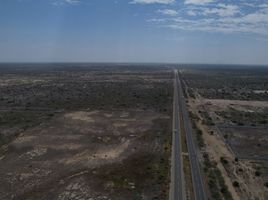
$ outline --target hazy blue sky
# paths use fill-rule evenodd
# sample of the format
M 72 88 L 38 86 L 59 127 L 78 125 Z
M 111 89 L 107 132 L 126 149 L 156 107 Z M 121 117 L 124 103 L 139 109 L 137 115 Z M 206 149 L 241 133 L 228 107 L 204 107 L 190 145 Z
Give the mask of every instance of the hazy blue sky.
M 268 64 L 268 0 L 262 0 L 138 0 L 0 0 L 0 62 L 94 62 L 168 62 L 191 63 L 203 63 Z

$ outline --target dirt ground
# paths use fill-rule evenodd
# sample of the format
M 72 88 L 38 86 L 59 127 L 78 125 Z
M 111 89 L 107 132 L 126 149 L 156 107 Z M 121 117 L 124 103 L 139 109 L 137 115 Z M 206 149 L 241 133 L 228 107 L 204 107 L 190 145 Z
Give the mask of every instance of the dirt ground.
M 261 110 L 268 107 L 268 102 L 266 101 L 250 101 L 234 100 L 216 99 L 201 99 L 203 100 L 199 102 L 206 105 L 208 105 L 208 107 L 213 109 L 214 111 L 221 110 L 225 110 L 232 107 L 236 109 L 241 111 L 245 111 L 252 112 Z
M 213 160 L 217 162 L 217 166 L 221 172 L 224 176 L 224 179 L 227 186 L 232 195 L 233 199 L 255 199 L 262 200 L 267 199 L 268 195 L 268 190 L 264 187 L 265 179 L 263 174 L 262 177 L 256 177 L 255 173 L 256 169 L 255 165 L 253 164 L 253 160 L 241 160 L 235 161 L 236 156 L 226 143 L 221 132 L 214 124 L 210 126 L 201 122 L 207 120 L 202 117 L 199 111 L 208 112 L 209 115 L 216 124 L 224 122 L 220 117 L 215 114 L 216 111 L 220 111 L 228 109 L 231 107 L 236 108 L 234 109 L 245 111 L 251 110 L 254 112 L 264 109 L 264 107 L 267 107 L 268 103 L 266 102 L 253 101 L 219 100 L 198 98 L 189 100 L 189 105 L 192 112 L 200 118 L 198 126 L 203 132 L 203 137 L 206 144 L 206 147 L 204 151 L 208 153 Z M 237 136 L 237 144 L 240 145 L 238 148 L 239 152 L 241 150 L 241 145 L 248 150 L 249 154 L 251 153 L 249 146 L 251 145 L 249 143 L 243 146 L 238 139 L 242 137 Z M 232 183 L 235 181 L 239 182 L 239 188 L 234 187 Z M 221 160 L 223 157 L 227 162 L 227 164 L 223 164 Z M 265 133 L 265 139 L 266 137 L 266 133 L 262 131 L 262 134 Z M 268 130 L 265 128 L 260 128 L 263 130 Z M 234 138 L 232 137 L 229 139 L 234 140 Z M 266 145 L 265 140 L 263 144 Z M 265 151 L 268 150 L 264 147 Z M 257 136 L 252 133 L 255 137 Z M 266 153 L 263 154 L 267 155 Z
M 197 144 L 200 148 L 200 153 L 203 157 L 202 162 L 209 195 L 218 197 L 210 199 L 230 199 L 264 200 L 268 199 L 268 191 L 267 186 L 268 168 L 267 161 L 262 159 L 267 157 L 268 104 L 267 97 L 267 69 L 259 69 L 253 68 L 249 69 L 232 67 L 233 68 L 213 66 L 204 66 L 199 68 L 191 67 L 180 70 L 183 79 L 185 96 L 187 97 L 188 105 L 191 112 L 191 117 L 194 122 L 194 128 L 196 131 Z M 212 169 L 219 172 L 216 176 L 212 174 Z M 215 184 L 220 181 L 225 184 Z M 228 194 L 228 190 L 232 196 L 222 194 Z M 217 178 L 222 176 L 223 180 Z
M 172 88 L 173 75 L 171 70 L 167 67 L 151 65 L 107 64 L 4 64 L 0 64 L 0 200 L 63 200 L 67 199 L 82 200 L 95 200 L 152 199 L 167 199 L 169 183 L 171 134 Z
M 165 172 L 160 170 L 162 166 L 160 162 L 165 163 L 162 159 L 166 159 L 165 154 L 163 138 L 168 139 L 165 131 L 168 130 L 154 125 L 158 121 L 163 121 L 170 120 L 168 116 L 162 115 L 154 112 L 133 110 L 127 111 L 97 111 L 77 111 L 58 115 L 49 121 L 38 126 L 23 133 L 7 146 L 5 154 L 1 157 L 0 172 L 0 199 L 4 200 L 17 199 L 77 199 L 82 200 L 87 199 L 134 199 L 140 195 L 144 199 L 151 199 L 154 197 L 161 199 L 161 194 L 163 187 L 163 182 L 159 181 L 159 185 L 152 186 L 147 184 L 155 182 L 154 177 L 158 177 L 157 170 L 164 176 Z M 146 162 L 143 164 L 139 164 L 134 162 Z M 143 176 L 147 169 L 147 176 Z
M 259 127 L 227 126 L 219 126 L 218 129 L 219 129 L 219 133 L 223 136 L 226 143 L 227 143 L 234 153 L 239 159 L 256 160 L 268 160 L 268 140 L 267 127 Z

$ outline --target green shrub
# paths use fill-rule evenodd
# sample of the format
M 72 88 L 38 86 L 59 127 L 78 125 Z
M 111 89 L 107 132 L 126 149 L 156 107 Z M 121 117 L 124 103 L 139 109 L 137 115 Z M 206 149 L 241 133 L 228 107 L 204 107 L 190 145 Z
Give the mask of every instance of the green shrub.
M 235 187 L 240 187 L 240 186 L 239 182 L 235 181 L 233 183 L 234 188 Z
M 257 177 L 261 176 L 261 173 L 259 171 L 255 171 L 255 176 L 259 176 Z

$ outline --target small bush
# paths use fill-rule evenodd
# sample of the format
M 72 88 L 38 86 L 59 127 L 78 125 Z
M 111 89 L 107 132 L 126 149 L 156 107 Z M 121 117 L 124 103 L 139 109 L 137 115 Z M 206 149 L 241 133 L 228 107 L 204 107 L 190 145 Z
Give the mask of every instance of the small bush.
M 220 160 L 223 165 L 227 165 L 228 163 L 228 159 L 227 161 L 224 157 L 220 157 Z
M 234 181 L 233 184 L 234 187 L 239 187 L 241 185 L 236 181 Z
M 262 174 L 258 171 L 256 171 L 255 174 L 255 176 L 259 176 L 258 177 Z

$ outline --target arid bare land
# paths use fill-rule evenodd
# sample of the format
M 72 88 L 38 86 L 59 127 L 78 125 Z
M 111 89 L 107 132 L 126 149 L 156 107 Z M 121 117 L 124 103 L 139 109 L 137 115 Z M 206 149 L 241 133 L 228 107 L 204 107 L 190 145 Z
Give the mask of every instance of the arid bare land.
M 207 186 L 210 199 L 253 199 L 264 200 L 268 198 L 268 148 L 267 144 L 268 136 L 268 79 L 268 68 L 222 68 L 213 67 L 207 68 L 193 68 L 180 69 L 183 78 L 184 88 L 184 94 L 188 99 L 188 104 L 196 135 L 195 135 L 202 159 L 202 163 L 205 180 Z
M 172 69 L 155 66 L 117 66 L 57 65 L 36 65 L 32 64 L 25 66 L 0 66 L 0 140 L 1 144 L 0 161 L 0 200 L 21 199 L 65 199 L 89 200 L 98 199 L 167 199 L 168 193 L 170 162 L 172 94 L 173 90 Z

